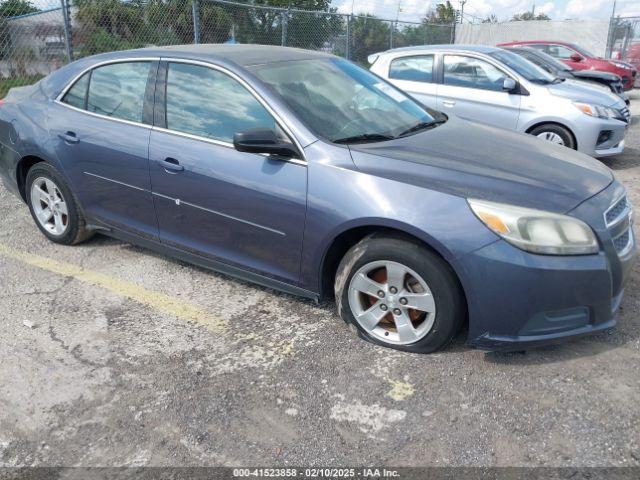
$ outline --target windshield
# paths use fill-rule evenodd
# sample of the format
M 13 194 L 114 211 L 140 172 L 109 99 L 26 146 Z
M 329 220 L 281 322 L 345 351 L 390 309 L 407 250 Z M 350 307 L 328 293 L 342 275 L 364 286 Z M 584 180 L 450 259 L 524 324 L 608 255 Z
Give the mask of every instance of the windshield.
M 364 69 L 345 60 L 329 58 L 286 62 L 259 65 L 251 68 L 252 72 L 279 94 L 291 109 L 319 136 L 333 142 L 382 141 L 418 131 L 436 124 L 436 117 L 441 120 L 437 112 L 431 112 L 394 87 Z
M 503 63 L 527 80 L 536 83 L 541 83 L 545 84 L 552 83 L 556 80 L 556 78 L 538 66 L 521 56 L 509 51 L 503 50 L 495 51 L 489 54 L 490 56 Z

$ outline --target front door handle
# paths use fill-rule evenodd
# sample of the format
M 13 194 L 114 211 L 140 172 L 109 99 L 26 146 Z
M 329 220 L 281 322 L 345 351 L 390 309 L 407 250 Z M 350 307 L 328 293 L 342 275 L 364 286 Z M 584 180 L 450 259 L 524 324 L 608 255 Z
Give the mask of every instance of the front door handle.
M 163 168 L 169 173 L 176 173 L 184 171 L 184 166 L 180 165 L 179 161 L 174 158 L 168 157 L 160 162 Z
M 445 100 L 443 102 L 443 106 L 451 108 L 452 107 L 454 107 L 456 102 L 455 101 Z
M 79 143 L 80 139 L 76 136 L 75 132 L 69 131 L 68 131 L 64 134 L 59 134 L 58 136 L 67 143 L 70 144 L 75 144 Z

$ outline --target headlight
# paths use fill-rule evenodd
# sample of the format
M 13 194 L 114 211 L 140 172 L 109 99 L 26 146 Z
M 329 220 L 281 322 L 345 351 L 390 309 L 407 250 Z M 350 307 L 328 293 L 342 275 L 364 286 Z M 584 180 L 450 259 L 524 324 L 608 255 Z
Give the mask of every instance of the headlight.
M 598 242 L 591 228 L 583 222 L 572 217 L 537 210 L 474 199 L 468 199 L 468 203 L 475 214 L 485 225 L 508 242 L 519 248 L 533 253 L 553 255 L 580 255 L 597 253 L 599 249 Z
M 584 113 L 591 116 L 599 118 L 608 119 L 615 119 L 617 115 L 617 111 L 611 108 L 598 105 L 582 103 L 575 102 L 574 105 L 575 106 Z

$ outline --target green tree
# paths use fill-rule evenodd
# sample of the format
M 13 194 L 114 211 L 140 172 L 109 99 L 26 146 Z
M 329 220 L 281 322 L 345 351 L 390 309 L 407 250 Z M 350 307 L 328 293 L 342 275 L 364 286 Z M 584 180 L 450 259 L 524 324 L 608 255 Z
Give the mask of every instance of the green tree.
M 436 5 L 436 8 L 428 13 L 425 19 L 426 23 L 437 24 L 454 24 L 456 17 L 456 12 L 450 1 L 446 0 L 446 2 Z
M 13 40 L 8 20 L 9 18 L 36 12 L 39 11 L 32 3 L 26 0 L 5 0 L 0 3 L 0 58 L 6 58 L 11 56 L 14 50 L 13 45 Z
M 4 18 L 8 18 L 36 12 L 40 10 L 34 6 L 30 1 L 26 0 L 4 0 L 0 2 L 0 17 Z
M 383 21 L 372 15 L 365 14 L 357 17 L 354 17 L 351 24 L 352 60 L 365 65 L 367 64 L 367 57 L 371 54 L 389 49 L 390 35 L 390 26 L 388 22 Z
M 529 11 L 518 14 L 516 14 L 512 17 L 511 21 L 522 21 L 543 20 L 552 20 L 549 16 L 543 13 L 536 15 Z

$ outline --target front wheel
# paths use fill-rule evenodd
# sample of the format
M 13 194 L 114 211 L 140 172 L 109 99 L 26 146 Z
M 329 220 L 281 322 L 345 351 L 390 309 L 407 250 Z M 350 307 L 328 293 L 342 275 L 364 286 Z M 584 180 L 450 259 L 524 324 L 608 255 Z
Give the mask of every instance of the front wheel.
M 437 350 L 447 345 L 459 330 L 466 313 L 466 304 L 458 281 L 448 264 L 436 254 L 416 243 L 398 238 L 369 236 L 349 250 L 339 265 L 334 286 L 339 313 L 346 322 L 355 326 L 362 337 L 374 343 L 399 350 L 427 353 Z
M 553 124 L 544 124 L 533 129 L 528 133 L 546 141 L 573 149 L 576 149 L 575 141 L 570 131 L 561 125 Z

